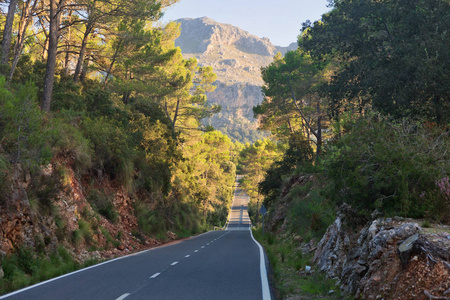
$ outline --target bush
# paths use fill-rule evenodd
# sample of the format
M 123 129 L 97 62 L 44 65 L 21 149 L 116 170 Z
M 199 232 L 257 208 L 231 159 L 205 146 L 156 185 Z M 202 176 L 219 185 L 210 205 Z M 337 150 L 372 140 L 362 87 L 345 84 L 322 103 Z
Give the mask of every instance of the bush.
M 302 236 L 305 241 L 308 241 L 312 238 L 316 238 L 320 239 L 326 231 L 329 225 L 333 223 L 335 219 L 335 211 L 334 204 L 321 195 L 319 190 L 316 189 L 311 191 L 306 197 L 303 196 L 305 192 L 303 187 L 298 187 L 297 189 L 293 189 L 290 193 L 294 199 L 290 210 L 289 219 L 289 227 L 291 231 Z
M 261 194 L 265 196 L 264 203 L 268 208 L 276 201 L 280 194 L 284 177 L 289 175 L 294 172 L 297 167 L 301 167 L 302 169 L 309 168 L 312 164 L 313 152 L 308 142 L 301 138 L 292 138 L 289 142 L 289 147 L 284 154 L 282 160 L 274 162 L 267 172 L 263 181 L 259 182 L 259 190 Z
M 55 131 L 54 140 L 53 144 L 59 154 L 73 158 L 75 170 L 82 173 L 82 172 L 92 167 L 92 159 L 93 153 L 92 146 L 89 140 L 84 137 L 82 132 L 79 128 L 80 116 L 71 116 L 69 112 L 65 112 L 61 115 L 62 119 L 53 119 Z
M 424 217 L 427 211 L 434 214 L 435 219 L 440 219 L 442 215 L 450 215 L 450 206 L 445 204 L 444 195 L 438 191 L 436 180 L 440 180 L 450 173 L 450 158 L 448 154 L 450 147 L 449 132 L 432 126 L 426 127 L 422 124 L 406 120 L 400 122 L 396 122 L 376 116 L 359 119 L 349 126 L 351 130 L 337 141 L 329 146 L 328 153 L 323 162 L 324 169 L 333 186 L 330 190 L 330 197 L 338 204 L 345 202 L 364 213 L 369 215 L 376 207 L 389 215 L 401 215 L 407 217 Z
M 111 196 L 110 196 L 103 192 L 96 189 L 92 189 L 89 194 L 89 197 L 87 198 L 88 202 L 92 205 L 93 209 L 114 223 L 118 221 L 118 213 L 114 206 Z
M 7 89 L 4 77 L 0 77 L 0 140 L 4 149 L 10 156 L 12 161 L 16 163 L 20 162 L 29 167 L 47 164 L 51 158 L 51 148 L 47 142 L 50 136 L 50 131 L 46 121 L 45 114 L 41 112 L 37 104 L 37 90 L 34 84 L 18 85 L 16 90 L 12 92 Z
M 130 145 L 129 136 L 126 131 L 116 124 L 108 119 L 103 117 L 94 119 L 86 118 L 81 125 L 86 137 L 92 142 L 95 155 L 94 160 L 100 170 L 105 172 L 112 179 L 119 179 L 119 181 L 127 187 L 131 187 L 131 185 L 134 173 L 134 162 L 135 153 L 133 149 Z
M 3 294 L 42 281 L 70 272 L 82 267 L 71 256 L 64 247 L 60 246 L 56 251 L 47 256 L 42 254 L 36 256 L 32 248 L 19 248 L 12 254 L 8 255 L 2 259 L 1 264 L 4 271 L 4 277 L 0 279 L 0 294 Z

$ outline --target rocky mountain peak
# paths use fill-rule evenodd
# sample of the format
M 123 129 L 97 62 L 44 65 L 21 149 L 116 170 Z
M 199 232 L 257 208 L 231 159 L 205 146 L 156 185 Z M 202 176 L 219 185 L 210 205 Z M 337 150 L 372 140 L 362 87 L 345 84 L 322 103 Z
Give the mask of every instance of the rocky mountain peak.
M 260 38 L 232 25 L 228 24 L 219 23 L 207 17 L 192 19 L 187 18 L 177 20 L 181 25 L 182 35 L 176 40 L 176 45 L 181 47 L 184 53 L 203 53 L 213 51 L 214 47 L 233 46 L 245 53 L 254 54 L 265 56 L 273 56 L 279 51 L 283 51 L 282 47 L 277 47 L 272 44 L 268 38 Z
M 176 20 L 180 25 L 181 32 L 179 38 L 175 40 L 175 45 L 180 47 L 185 58 L 196 57 L 200 66 L 212 66 L 217 75 L 216 90 L 207 95 L 210 102 L 222 105 L 222 111 L 206 122 L 236 140 L 243 142 L 251 142 L 264 136 L 256 130 L 257 123 L 253 116 L 252 108 L 262 102 L 263 96 L 261 90 L 263 83 L 261 75 L 261 67 L 266 66 L 272 62 L 275 55 L 279 52 L 283 54 L 298 47 L 294 42 L 288 47 L 279 47 L 272 44 L 268 38 L 261 38 L 232 25 L 220 23 L 206 17 L 193 19 L 187 18 Z
M 208 65 L 213 66 L 220 82 L 230 83 L 243 82 L 262 85 L 260 73 L 260 68 L 269 64 L 277 52 L 285 53 L 296 48 L 296 43 L 292 43 L 289 47 L 282 47 L 274 46 L 268 38 L 260 38 L 246 31 L 234 26 L 217 22 L 207 17 L 193 19 L 187 18 L 175 20 L 181 25 L 181 33 L 178 39 L 175 41 L 175 45 L 180 47 L 184 56 L 189 57 L 195 56 L 199 61 L 200 65 Z M 231 68 L 234 72 L 229 72 Z

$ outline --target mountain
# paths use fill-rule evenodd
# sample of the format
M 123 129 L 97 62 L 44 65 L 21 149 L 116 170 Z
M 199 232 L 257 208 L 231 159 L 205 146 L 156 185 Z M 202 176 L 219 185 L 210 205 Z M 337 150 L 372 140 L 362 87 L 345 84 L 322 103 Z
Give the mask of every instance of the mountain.
M 216 90 L 208 95 L 208 100 L 212 103 L 221 104 L 222 111 L 209 119 L 205 120 L 206 123 L 227 134 L 233 139 L 242 142 L 252 142 L 267 135 L 267 133 L 257 131 L 257 121 L 253 117 L 252 107 L 261 103 L 263 99 L 261 88 L 263 81 L 261 77 L 260 68 L 271 63 L 276 53 L 280 52 L 284 54 L 288 51 L 296 49 L 297 44 L 293 43 L 287 47 L 281 47 L 273 45 L 268 38 L 260 38 L 232 25 L 219 23 L 206 17 L 194 19 L 185 18 L 176 20 L 180 24 L 181 32 L 179 38 L 175 41 L 175 45 L 180 47 L 185 58 L 196 57 L 201 66 L 212 66 L 217 75 Z

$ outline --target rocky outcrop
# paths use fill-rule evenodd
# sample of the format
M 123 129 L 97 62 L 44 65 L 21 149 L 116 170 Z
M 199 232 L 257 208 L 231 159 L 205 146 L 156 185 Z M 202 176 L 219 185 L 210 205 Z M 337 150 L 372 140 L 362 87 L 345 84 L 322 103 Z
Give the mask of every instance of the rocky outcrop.
M 297 44 L 293 43 L 288 47 L 281 47 L 275 46 L 266 38 L 260 38 L 232 25 L 219 23 L 206 17 L 195 19 L 180 19 L 175 22 L 180 23 L 181 33 L 175 44 L 181 48 L 183 56 L 187 58 L 196 57 L 201 66 L 212 66 L 217 75 L 216 90 L 207 95 L 210 103 L 222 105 L 221 116 L 216 116 L 206 121 L 206 123 L 233 136 L 233 133 L 224 131 L 225 127 L 235 127 L 236 123 L 243 129 L 256 132 L 258 123 L 253 117 L 252 108 L 262 102 L 263 96 L 260 88 L 263 84 L 260 69 L 273 61 L 273 56 L 278 52 L 285 53 L 290 50 L 296 49 Z M 262 136 L 254 134 L 259 138 Z
M 335 222 L 331 225 L 318 245 L 315 253 L 314 260 L 320 270 L 326 272 L 328 276 L 339 280 L 341 289 L 345 292 L 362 299 L 430 299 L 434 297 L 439 297 L 433 299 L 447 299 L 450 295 L 450 227 L 440 226 L 435 226 L 431 229 L 422 228 L 415 220 L 396 218 L 379 218 L 369 222 L 363 226 L 354 219 L 355 214 L 349 206 L 345 205 L 340 208 L 339 214 Z M 409 260 L 406 264 L 402 264 L 398 250 L 401 243 L 417 233 L 417 239 L 413 240 L 413 246 Z
M 134 201 L 124 189 L 105 178 L 100 182 L 94 183 L 98 189 L 108 192 L 112 197 L 112 201 L 118 216 L 117 222 L 112 222 L 103 216 L 96 213 L 86 198 L 87 190 L 93 186 L 92 182 L 83 182 L 82 178 L 69 167 L 64 160 L 59 159 L 40 169 L 39 173 L 32 176 L 18 164 L 14 166 L 10 179 L 7 183 L 8 192 L 3 195 L 3 200 L 0 206 L 0 258 L 4 255 L 9 254 L 19 247 L 29 247 L 37 250 L 51 253 L 60 245 L 64 245 L 69 249 L 73 249 L 73 254 L 80 262 L 93 258 L 109 258 L 160 244 L 156 241 L 140 233 L 138 240 L 132 233 L 139 232 L 138 223 L 133 206 Z M 89 240 L 76 241 L 72 239 L 80 228 L 80 220 L 90 224 Z M 103 251 L 86 251 L 92 245 Z M 53 192 L 42 195 L 43 191 L 53 190 Z M 36 188 L 40 199 L 36 199 Z M 177 238 L 172 234 L 168 238 Z
M 29 185 L 30 185 L 31 179 L 29 172 L 24 171 L 20 164 L 16 164 L 13 170 L 9 181 L 7 183 L 10 192 L 3 195 L 4 198 L 2 207 L 0 207 L 0 233 L 1 231 L 0 248 L 1 253 L 0 256 L 9 253 L 16 245 L 34 246 L 34 241 L 33 237 L 36 229 L 33 225 L 33 218 L 30 207 L 30 204 L 26 190 Z

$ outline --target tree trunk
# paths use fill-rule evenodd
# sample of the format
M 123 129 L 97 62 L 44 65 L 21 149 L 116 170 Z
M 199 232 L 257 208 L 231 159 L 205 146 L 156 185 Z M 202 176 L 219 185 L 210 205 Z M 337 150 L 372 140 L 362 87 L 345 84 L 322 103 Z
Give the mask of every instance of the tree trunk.
M 5 24 L 3 37 L 2 42 L 1 59 L 0 63 L 6 65 L 8 62 L 9 58 L 9 54 L 11 43 L 13 25 L 14 17 L 18 1 L 19 0 L 11 0 L 9 6 Z
M 91 31 L 91 26 L 89 22 L 86 26 L 86 30 L 83 37 L 81 45 L 80 51 L 75 70 L 74 76 L 73 78 L 74 82 L 78 82 L 82 69 L 86 52 L 88 37 Z
M 70 57 L 70 46 L 72 30 L 72 26 L 69 26 L 67 30 L 67 35 L 65 49 L 66 53 L 65 56 L 64 65 L 65 71 L 65 75 L 68 76 L 70 71 L 69 67 Z M 71 23 L 72 11 L 71 9 L 68 14 L 68 19 L 69 23 Z
M 316 158 L 316 162 L 319 158 L 321 153 L 322 143 L 322 128 L 321 124 L 322 114 L 320 104 L 320 98 L 317 103 L 317 110 L 318 114 L 317 121 L 317 136 L 316 134 L 317 140 L 317 145 Z
M 293 99 L 295 106 L 301 117 L 306 125 L 307 129 L 308 130 L 315 136 L 317 141 L 316 143 L 317 147 L 316 154 L 316 159 L 319 157 L 321 149 L 322 144 L 321 129 L 321 116 L 320 101 L 318 102 L 317 107 L 319 117 L 318 118 L 318 129 L 317 133 L 314 131 L 308 119 L 305 115 L 303 111 L 298 104 L 296 98 L 294 90 L 293 90 L 291 86 L 291 91 Z
M 25 5 L 23 6 L 21 20 L 19 23 L 19 28 L 17 36 L 17 41 L 14 48 L 14 56 L 9 76 L 9 81 L 11 81 L 16 67 L 17 67 L 18 62 L 24 46 L 26 31 L 32 19 L 32 14 L 36 7 L 38 1 L 34 1 L 32 8 L 29 3 L 33 0 L 30 0 L 23 4 Z
M 50 111 L 50 107 L 53 88 L 54 80 L 54 76 L 56 67 L 57 49 L 58 42 L 59 38 L 59 30 L 61 18 L 62 10 L 63 5 L 64 7 L 65 0 L 60 0 L 59 5 L 56 2 L 56 0 L 50 0 L 50 18 L 48 50 L 46 70 L 44 81 L 43 95 L 41 101 L 41 110 L 48 112 Z
M 84 82 L 86 78 L 87 73 L 90 62 L 93 56 L 87 55 L 85 60 L 84 61 L 82 70 L 79 78 L 80 82 Z
M 123 40 L 120 40 L 118 45 L 117 46 L 112 59 L 109 67 L 105 76 L 104 84 L 104 88 L 105 87 L 110 76 L 115 62 L 119 53 L 119 50 L 122 44 Z

